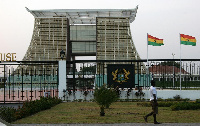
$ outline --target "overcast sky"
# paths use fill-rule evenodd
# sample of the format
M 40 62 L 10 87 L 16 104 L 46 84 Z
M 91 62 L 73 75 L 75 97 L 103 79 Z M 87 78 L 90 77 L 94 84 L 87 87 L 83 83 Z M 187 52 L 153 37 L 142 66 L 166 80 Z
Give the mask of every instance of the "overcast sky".
M 190 35 L 196 37 L 197 42 L 196 46 L 191 46 L 181 45 L 181 55 L 182 59 L 192 58 L 196 59 L 200 59 L 200 0 L 0 0 L 0 53 L 16 53 L 17 57 L 17 60 L 21 60 L 24 56 L 32 38 L 33 29 L 34 25 L 34 17 L 24 8 L 27 7 L 31 10 L 46 9 L 134 9 L 138 4 L 138 11 L 136 15 L 135 21 L 131 23 L 131 27 L 132 37 L 137 50 L 143 60 L 147 58 L 147 32 L 151 35 L 159 38 L 164 40 L 164 46 L 157 47 L 149 46 L 149 59 L 165 59 L 172 58 L 172 53 L 175 53 L 175 58 L 180 58 L 180 38 L 179 33 L 184 34 Z

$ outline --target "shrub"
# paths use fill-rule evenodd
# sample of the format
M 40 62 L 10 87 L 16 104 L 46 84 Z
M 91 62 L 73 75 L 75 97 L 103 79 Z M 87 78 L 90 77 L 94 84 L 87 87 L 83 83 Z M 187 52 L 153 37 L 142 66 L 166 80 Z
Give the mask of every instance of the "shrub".
M 46 98 L 42 97 L 41 98 L 40 100 L 30 101 L 26 101 L 24 102 L 22 107 L 20 109 L 20 106 L 17 110 L 13 108 L 7 107 L 0 107 L 0 118 L 1 118 L 6 121 L 10 123 L 11 122 L 15 121 L 15 120 L 23 118 L 31 115 L 43 110 L 49 109 L 57 104 L 61 103 L 63 101 L 55 97 L 54 98 L 50 97 Z
M 170 107 L 172 111 L 181 110 L 195 110 L 200 109 L 200 105 L 199 100 L 197 100 L 194 102 L 178 101 L 162 101 L 158 102 L 158 106 L 161 107 Z M 136 104 L 139 106 L 148 107 L 149 107 L 151 106 L 149 102 L 141 102 Z
M 158 102 L 158 106 L 161 107 L 169 107 L 177 102 L 169 101 L 166 102 L 164 101 L 161 102 Z
M 140 102 L 136 104 L 138 105 L 136 106 L 149 107 L 151 106 L 150 102 Z
M 172 111 L 181 110 L 195 110 L 200 109 L 200 103 L 190 102 L 179 102 L 177 103 L 172 105 L 171 108 Z
M 5 107 L 0 107 L 0 118 L 6 121 L 7 122 L 11 123 L 12 122 L 16 120 L 15 113 L 16 113 L 16 109 L 12 107 L 7 107 L 3 106 Z
M 167 101 L 169 102 L 162 101 L 160 102 L 158 102 L 158 106 L 161 107 L 169 107 L 177 102 Z M 139 106 L 146 107 L 150 107 L 151 106 L 150 102 L 141 102 L 136 104 Z
M 97 87 L 95 90 L 94 95 L 94 99 L 95 101 L 100 107 L 101 112 L 100 113 L 101 116 L 104 116 L 105 112 L 104 114 L 104 109 L 107 108 L 109 108 L 110 105 L 118 99 L 118 96 L 115 90 L 111 88 L 110 89 L 106 88 L 106 87 L 104 84 L 103 86 L 98 89 Z
M 180 95 L 177 95 L 173 97 L 176 101 L 180 101 L 181 99 Z
M 157 101 L 168 101 L 166 102 L 171 101 L 190 101 L 190 99 L 186 98 L 184 99 L 182 98 L 178 95 L 177 95 L 172 98 L 164 99 L 158 98 Z
M 195 103 L 196 101 L 196 103 L 200 103 L 200 99 L 196 99 Z

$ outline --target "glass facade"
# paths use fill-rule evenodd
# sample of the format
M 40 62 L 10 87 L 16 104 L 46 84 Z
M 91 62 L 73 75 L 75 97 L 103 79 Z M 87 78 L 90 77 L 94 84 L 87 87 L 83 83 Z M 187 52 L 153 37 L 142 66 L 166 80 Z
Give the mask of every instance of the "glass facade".
M 73 25 L 71 26 L 70 27 L 70 38 L 72 49 L 72 54 L 79 53 L 85 54 L 90 53 L 96 53 L 96 26 L 94 25 Z
M 72 42 L 72 53 L 96 53 L 96 42 Z
M 96 25 L 71 25 L 70 28 L 70 40 L 72 41 L 83 40 L 81 41 L 85 40 L 84 41 L 88 40 L 89 42 L 89 40 L 92 41 L 92 40 L 95 41 L 96 39 Z

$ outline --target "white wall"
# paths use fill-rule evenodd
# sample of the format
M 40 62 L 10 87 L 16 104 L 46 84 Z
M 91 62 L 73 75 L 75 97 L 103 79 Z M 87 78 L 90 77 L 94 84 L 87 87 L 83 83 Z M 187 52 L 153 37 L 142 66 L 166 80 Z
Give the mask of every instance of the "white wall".
M 158 98 L 166 99 L 171 98 L 173 99 L 174 96 L 179 95 L 180 95 L 181 98 L 190 98 L 188 99 L 193 100 L 200 99 L 200 90 L 180 90 L 182 91 L 178 90 L 157 90 Z M 89 101 L 95 97 L 93 95 L 94 91 L 89 91 L 87 95 L 88 96 L 84 96 L 84 92 L 82 91 L 76 91 L 74 97 L 73 92 L 70 96 L 67 91 L 65 95 L 65 98 L 61 98 L 64 100 L 64 99 L 66 100 L 73 101 L 74 99 L 76 100 L 80 100 L 80 99 L 84 100 Z M 127 98 L 127 91 L 125 90 L 126 91 L 121 91 L 120 98 L 121 99 L 143 99 L 143 98 L 147 100 L 149 100 L 149 90 L 144 90 L 142 91 L 146 94 L 143 96 L 138 96 L 138 97 L 134 94 L 138 91 L 137 90 L 133 90 L 131 91 L 129 96 Z
M 158 97 L 164 99 L 172 98 L 177 95 L 180 95 L 181 98 L 190 98 L 188 99 L 193 100 L 200 99 L 200 90 L 158 90 L 157 93 L 158 93 Z

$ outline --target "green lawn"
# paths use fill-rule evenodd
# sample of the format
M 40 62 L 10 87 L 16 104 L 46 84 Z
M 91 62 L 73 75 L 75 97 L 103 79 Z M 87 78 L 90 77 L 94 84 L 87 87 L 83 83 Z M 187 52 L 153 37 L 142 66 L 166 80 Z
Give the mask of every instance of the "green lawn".
M 150 112 L 151 111 L 151 107 L 146 107 L 136 106 L 137 102 L 119 102 L 113 103 L 110 107 L 110 109 L 106 109 L 105 112 L 106 113 L 104 117 L 100 117 L 99 114 L 100 110 L 97 104 L 93 102 L 65 102 L 67 103 L 62 103 L 48 110 L 43 111 L 31 116 L 22 119 L 15 122 L 13 123 L 18 124 L 56 124 L 61 123 L 59 124 L 76 123 L 144 123 L 144 121 L 143 116 Z M 195 123 L 200 122 L 200 115 L 199 117 L 200 110 L 189 110 L 173 111 L 168 107 L 159 107 L 159 113 L 157 116 L 157 120 L 162 123 Z M 153 117 L 149 117 L 148 120 L 151 124 L 153 121 Z

